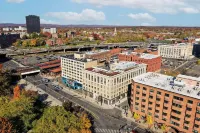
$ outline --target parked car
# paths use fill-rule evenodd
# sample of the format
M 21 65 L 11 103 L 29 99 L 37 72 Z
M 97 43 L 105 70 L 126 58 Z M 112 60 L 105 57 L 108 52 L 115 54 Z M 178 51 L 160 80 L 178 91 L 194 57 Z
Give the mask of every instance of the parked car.
M 50 80 L 46 78 L 43 78 L 42 81 L 48 83 Z

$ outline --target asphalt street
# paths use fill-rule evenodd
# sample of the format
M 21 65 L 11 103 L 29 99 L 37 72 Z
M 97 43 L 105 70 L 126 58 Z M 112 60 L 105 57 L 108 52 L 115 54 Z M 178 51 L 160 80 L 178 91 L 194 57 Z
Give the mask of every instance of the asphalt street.
M 33 84 L 44 91 L 48 94 L 59 100 L 63 102 L 68 100 L 82 107 L 92 114 L 94 118 L 94 128 L 95 128 L 94 132 L 98 133 L 102 133 L 104 132 L 108 133 L 117 132 L 119 133 L 119 129 L 122 127 L 125 127 L 120 131 L 123 133 L 128 129 L 136 129 L 139 133 L 143 133 L 147 132 L 143 129 L 139 128 L 137 124 L 132 122 L 131 124 L 127 124 L 127 123 L 131 123 L 126 121 L 128 120 L 121 117 L 115 117 L 112 112 L 115 110 L 107 110 L 98 108 L 87 102 L 80 99 L 75 96 L 69 94 L 61 90 L 57 91 L 54 90 L 51 82 L 49 83 L 45 83 L 42 81 L 42 77 L 38 76 L 30 76 L 26 78 L 27 81 Z

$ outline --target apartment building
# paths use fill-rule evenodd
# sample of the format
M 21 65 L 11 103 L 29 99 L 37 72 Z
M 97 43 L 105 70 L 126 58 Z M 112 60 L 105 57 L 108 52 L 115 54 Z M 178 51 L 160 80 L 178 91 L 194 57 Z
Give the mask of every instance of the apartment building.
M 119 62 L 115 62 L 111 63 L 104 66 L 92 67 L 86 69 L 84 73 L 83 82 L 84 90 L 86 95 L 88 95 L 93 98 L 100 102 L 105 104 L 112 105 L 119 101 L 119 100 L 124 98 L 127 96 L 128 88 L 132 88 L 131 87 L 132 78 L 141 74 L 146 73 L 146 64 L 140 64 L 133 62 L 129 62 L 125 61 Z
M 43 28 L 42 31 L 43 33 L 47 32 L 53 34 L 57 33 L 57 29 L 55 28 Z
M 85 58 L 85 54 L 79 53 L 75 53 L 74 55 L 62 56 L 61 59 L 62 78 L 63 83 L 70 87 L 74 89 L 81 89 L 82 87 L 83 77 L 83 73 L 86 68 L 93 67 L 97 66 L 97 60 L 87 59 Z
M 149 54 L 145 53 L 140 53 L 127 51 L 125 52 L 124 52 L 118 55 L 119 60 L 122 61 L 131 61 L 139 63 L 143 63 L 147 64 L 147 72 L 155 72 L 160 70 L 161 68 L 162 57 L 158 55 Z
M 180 44 L 166 45 L 159 45 L 158 48 L 158 54 L 163 57 L 166 58 L 180 59 L 185 60 L 191 59 L 193 56 L 192 57 L 193 46 L 190 44 L 182 43 L 178 43 Z
M 160 124 L 165 125 L 167 131 L 175 130 L 187 133 L 200 133 L 200 88 L 199 84 L 200 82 L 200 78 L 198 78 L 182 75 L 178 75 L 176 78 L 169 76 L 159 74 L 150 72 L 149 72 L 133 78 L 132 88 L 131 105 L 131 111 L 139 116 L 139 120 L 146 119 L 147 117 L 152 120 L 154 124 Z

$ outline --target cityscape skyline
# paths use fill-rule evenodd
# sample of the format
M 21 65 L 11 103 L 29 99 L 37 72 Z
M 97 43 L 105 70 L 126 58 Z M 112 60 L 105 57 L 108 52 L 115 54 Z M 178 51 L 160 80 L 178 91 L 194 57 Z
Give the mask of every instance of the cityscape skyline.
M 24 16 L 31 15 L 29 14 L 40 16 L 41 24 L 52 24 L 67 25 L 71 24 L 102 25 L 120 25 L 150 26 L 200 26 L 198 23 L 198 14 L 199 16 L 198 2 L 183 0 L 185 1 L 176 0 L 172 2 L 176 4 L 170 6 L 171 0 L 167 0 L 160 2 L 152 2 L 143 0 L 139 2 L 140 1 L 121 1 L 114 3 L 114 1 L 112 0 L 102 2 L 94 1 L 93 2 L 86 0 L 60 0 L 59 2 L 51 0 L 47 1 L 40 1 L 40 5 L 37 1 L 29 0 L 2 0 L 0 3 L 0 17 L 1 15 L 0 23 L 13 23 L 24 24 L 25 22 Z M 37 7 L 37 11 L 36 9 L 32 7 Z M 45 4 L 46 8 L 43 8 Z

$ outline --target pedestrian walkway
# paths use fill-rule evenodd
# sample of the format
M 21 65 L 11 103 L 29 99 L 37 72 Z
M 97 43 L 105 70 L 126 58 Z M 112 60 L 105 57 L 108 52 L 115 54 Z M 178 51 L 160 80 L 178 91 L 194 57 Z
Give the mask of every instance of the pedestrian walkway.
M 122 113 L 122 117 L 127 119 L 128 124 L 130 122 L 131 123 L 132 122 L 136 122 L 135 119 L 134 119 L 132 114 L 130 110 L 129 110 L 127 114 L 123 112 Z M 136 123 L 138 124 L 140 128 L 144 129 L 148 129 L 148 124 L 144 123 Z M 163 131 L 161 129 L 155 130 L 156 129 L 152 127 L 151 130 L 155 133 L 163 133 Z
M 107 129 L 95 128 L 95 133 L 128 133 L 125 131 L 121 131 L 113 129 Z
M 58 85 L 62 87 L 63 87 L 63 91 L 73 96 L 83 100 L 85 101 L 89 101 L 87 102 L 98 108 L 107 109 L 112 109 L 116 106 L 112 105 L 109 105 L 102 103 L 102 106 L 100 102 L 99 103 L 94 99 L 88 96 L 85 96 L 84 93 L 83 95 L 81 91 L 77 91 L 67 87 L 61 83 L 60 83 L 56 81 L 53 82 L 53 83 Z

